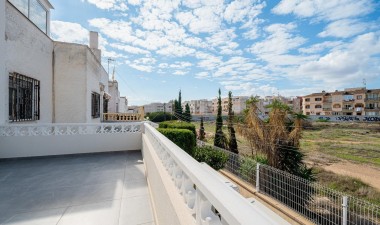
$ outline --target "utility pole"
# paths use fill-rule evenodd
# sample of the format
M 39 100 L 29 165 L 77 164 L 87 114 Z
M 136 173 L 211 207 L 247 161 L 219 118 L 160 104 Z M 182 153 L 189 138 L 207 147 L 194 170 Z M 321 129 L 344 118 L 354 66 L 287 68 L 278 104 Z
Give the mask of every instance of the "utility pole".
M 109 74 L 109 66 L 110 62 L 114 62 L 115 60 L 111 58 L 109 58 L 107 59 L 108 63 L 108 76 Z

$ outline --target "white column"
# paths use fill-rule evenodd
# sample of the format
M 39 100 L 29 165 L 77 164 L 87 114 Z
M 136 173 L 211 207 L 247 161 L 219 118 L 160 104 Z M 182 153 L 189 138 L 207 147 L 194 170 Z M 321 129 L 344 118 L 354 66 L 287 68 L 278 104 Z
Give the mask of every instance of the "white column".
M 0 53 L 1 51 L 0 58 L 0 90 L 3 90 L 3 93 L 0 94 L 0 124 L 6 123 L 8 110 L 7 104 L 8 90 L 8 83 L 7 79 L 8 77 L 5 66 L 5 62 L 7 53 L 6 54 L 5 37 L 5 27 L 6 21 L 5 2 L 7 1 L 0 1 Z

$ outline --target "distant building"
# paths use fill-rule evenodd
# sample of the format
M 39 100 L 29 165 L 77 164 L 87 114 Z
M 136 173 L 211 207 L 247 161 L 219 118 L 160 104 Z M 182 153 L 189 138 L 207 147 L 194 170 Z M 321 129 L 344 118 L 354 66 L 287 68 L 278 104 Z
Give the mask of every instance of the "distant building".
M 119 98 L 119 112 L 122 113 L 127 113 L 128 111 L 128 99 L 124 96 L 123 96 Z
M 380 89 L 367 89 L 363 87 L 361 88 L 347 88 L 343 91 L 327 92 L 323 91 L 319 93 L 314 93 L 303 97 L 303 101 L 302 105 L 303 109 L 303 113 L 307 115 L 364 115 L 375 116 L 379 115 L 380 107 Z
M 212 112 L 212 101 L 211 101 L 204 99 L 199 99 L 201 100 L 196 100 L 186 101 L 182 103 L 182 107 L 184 111 L 185 109 L 186 104 L 189 104 L 190 109 L 190 113 L 193 115 L 204 115 L 211 114 Z
M 108 106 L 108 113 L 119 113 L 120 111 L 120 93 L 118 87 L 118 83 L 115 79 L 108 81 L 108 87 L 109 95 L 112 97 L 109 99 Z
M 246 108 L 246 101 L 250 98 L 247 96 L 233 96 L 232 99 L 232 105 L 233 103 L 232 109 L 235 114 L 241 114 Z M 222 107 L 222 114 L 227 115 L 228 113 L 228 97 L 221 99 Z M 213 114 L 217 114 L 218 100 L 217 98 L 212 100 L 212 112 Z

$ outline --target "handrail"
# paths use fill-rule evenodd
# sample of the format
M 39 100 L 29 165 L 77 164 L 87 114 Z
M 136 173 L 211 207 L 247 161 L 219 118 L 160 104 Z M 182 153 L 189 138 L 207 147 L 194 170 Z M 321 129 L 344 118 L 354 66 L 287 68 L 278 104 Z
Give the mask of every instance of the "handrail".
M 211 213 L 205 218 L 203 217 L 205 212 L 212 212 L 212 205 L 220 214 L 221 220 L 231 225 L 256 224 L 264 225 L 271 224 L 276 224 L 269 216 L 255 210 L 250 203 L 235 191 L 229 188 L 204 168 L 193 158 L 184 151 L 147 123 L 144 123 L 144 132 L 152 143 L 156 152 L 164 165 L 168 169 L 169 175 L 173 176 L 173 181 L 185 199 L 185 203 L 196 216 L 196 224 L 222 224 L 217 215 Z M 190 202 L 195 200 L 195 203 Z M 194 189 L 195 184 L 196 190 Z

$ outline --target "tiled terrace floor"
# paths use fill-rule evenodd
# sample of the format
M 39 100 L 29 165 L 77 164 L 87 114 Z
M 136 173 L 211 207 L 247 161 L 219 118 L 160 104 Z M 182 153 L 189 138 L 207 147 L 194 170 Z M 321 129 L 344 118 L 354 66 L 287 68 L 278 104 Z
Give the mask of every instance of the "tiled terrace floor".
M 106 153 L 57 157 L 29 158 L 24 159 L 0 161 L 0 224 L 13 225 L 27 224 L 32 225 L 119 225 L 154 224 L 154 218 L 152 212 L 149 194 L 144 172 L 144 167 L 140 150 L 127 152 Z

